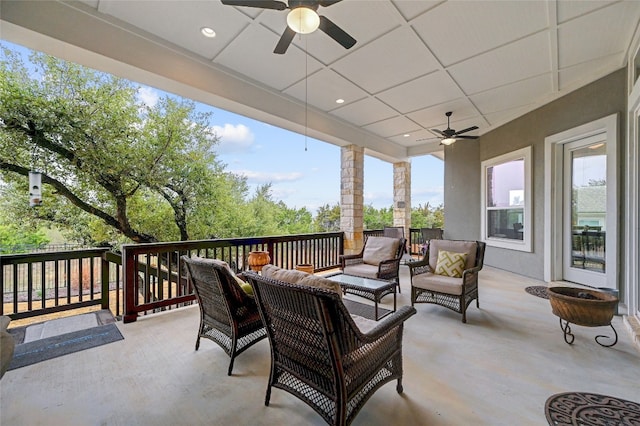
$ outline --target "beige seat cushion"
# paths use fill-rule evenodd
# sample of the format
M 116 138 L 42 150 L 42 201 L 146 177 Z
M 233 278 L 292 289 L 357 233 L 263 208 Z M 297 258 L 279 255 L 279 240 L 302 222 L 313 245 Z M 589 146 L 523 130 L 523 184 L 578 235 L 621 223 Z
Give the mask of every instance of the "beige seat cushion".
M 378 266 L 383 261 L 391 259 L 395 259 L 401 240 L 396 238 L 370 236 L 367 240 L 364 248 L 363 257 L 363 262 L 367 264 Z
M 372 265 L 361 263 L 362 264 L 348 265 L 343 269 L 343 273 L 347 275 L 351 275 L 368 278 L 376 279 L 378 273 L 379 267 L 376 265 Z
M 313 275 L 308 273 L 296 270 L 283 269 L 273 265 L 265 265 L 262 270 L 262 274 L 264 277 L 285 282 L 292 284 L 296 284 L 304 286 L 321 288 L 333 291 L 341 296 L 342 296 L 342 292 L 339 283 L 322 277 Z
M 295 270 L 283 269 L 277 266 L 270 264 L 264 266 L 262 270 L 262 274 L 264 277 L 289 283 L 296 284 L 310 274 L 301 271 Z
M 476 263 L 477 242 L 473 241 L 436 240 L 430 240 L 429 247 L 429 265 L 432 271 L 436 270 L 439 250 L 443 250 L 458 253 L 467 253 L 466 263 L 464 270 L 469 269 L 474 267 Z
M 462 293 L 463 282 L 462 278 L 457 278 L 439 275 L 429 272 L 413 276 L 412 281 L 412 286 L 423 289 L 430 290 L 442 293 L 454 295 L 461 295 Z

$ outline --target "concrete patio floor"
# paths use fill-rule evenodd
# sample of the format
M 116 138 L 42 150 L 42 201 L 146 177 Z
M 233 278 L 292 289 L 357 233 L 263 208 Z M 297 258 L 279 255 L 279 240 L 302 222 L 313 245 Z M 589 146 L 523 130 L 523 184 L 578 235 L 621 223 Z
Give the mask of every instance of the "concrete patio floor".
M 613 324 L 619 335 L 619 342 L 612 348 L 601 347 L 593 339 L 598 334 L 612 335 L 610 328 L 573 327 L 575 341 L 572 346 L 565 343 L 557 318 L 551 312 L 549 301 L 526 293 L 525 287 L 544 283 L 485 266 L 480 275 L 480 310 L 473 303 L 468 310 L 468 324 L 462 324 L 460 315 L 439 306 L 423 304 L 416 305 L 418 313 L 407 321 L 404 336 L 404 394 L 396 394 L 394 382 L 386 384 L 374 394 L 357 416 L 352 425 L 546 425 L 544 405 L 547 398 L 556 393 L 572 391 L 592 392 L 640 402 L 640 351 L 620 317 L 615 317 Z M 273 389 L 270 407 L 263 406 L 269 370 L 270 354 L 268 340 L 260 342 L 236 359 L 233 376 L 226 375 L 229 359 L 216 344 L 204 338 L 197 352 L 194 347 L 199 318 L 198 308 L 194 306 L 140 318 L 132 324 L 117 323 L 124 340 L 10 371 L 0 381 L 0 425 L 324 425 L 322 418 L 301 401 L 278 389 Z M 401 266 L 402 294 L 398 294 L 398 305 L 410 304 L 409 268 Z M 390 307 L 393 298 L 387 295 L 381 306 Z M 355 296 L 347 297 L 369 303 Z

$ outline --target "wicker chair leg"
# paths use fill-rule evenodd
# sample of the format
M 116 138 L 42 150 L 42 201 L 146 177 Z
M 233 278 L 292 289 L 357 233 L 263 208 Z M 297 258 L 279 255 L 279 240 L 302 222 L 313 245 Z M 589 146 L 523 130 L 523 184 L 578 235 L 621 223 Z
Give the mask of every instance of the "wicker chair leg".
M 271 384 L 269 384 L 267 388 L 265 399 L 265 406 L 269 406 L 270 401 L 271 389 Z
M 229 365 L 228 372 L 228 376 L 230 376 L 232 375 L 232 371 L 234 363 L 234 357 L 232 357 Z
M 402 394 L 403 392 L 402 378 L 400 377 L 399 379 L 398 377 L 396 389 L 398 394 Z

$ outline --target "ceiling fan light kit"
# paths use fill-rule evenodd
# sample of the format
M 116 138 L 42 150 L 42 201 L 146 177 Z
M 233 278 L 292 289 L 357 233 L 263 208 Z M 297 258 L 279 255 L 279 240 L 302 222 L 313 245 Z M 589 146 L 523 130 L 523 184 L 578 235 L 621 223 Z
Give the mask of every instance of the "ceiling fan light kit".
M 478 127 L 474 126 L 458 131 L 450 128 L 450 118 L 453 112 L 446 112 L 445 114 L 447 117 L 447 129 L 443 130 L 435 129 L 430 129 L 430 132 L 438 136 L 441 140 L 440 145 L 450 145 L 454 143 L 459 139 L 477 139 L 479 136 L 475 136 L 461 135 L 464 133 L 474 130 L 478 129 Z
M 297 33 L 304 34 L 308 34 L 317 30 L 320 24 L 320 19 L 318 14 L 314 10 L 302 6 L 292 9 L 287 16 L 287 23 L 290 28 Z
M 327 17 L 316 13 L 319 7 L 328 7 L 341 1 L 342 0 L 290 0 L 286 3 L 282 1 L 274 0 L 221 0 L 221 3 L 225 5 L 257 8 L 275 10 L 279 11 L 289 9 L 290 11 L 287 16 L 287 26 L 282 34 L 280 39 L 275 48 L 273 53 L 280 54 L 284 54 L 287 50 L 293 39 L 296 33 L 303 34 L 309 34 L 319 29 L 347 49 L 356 44 L 356 40 L 347 33 Z

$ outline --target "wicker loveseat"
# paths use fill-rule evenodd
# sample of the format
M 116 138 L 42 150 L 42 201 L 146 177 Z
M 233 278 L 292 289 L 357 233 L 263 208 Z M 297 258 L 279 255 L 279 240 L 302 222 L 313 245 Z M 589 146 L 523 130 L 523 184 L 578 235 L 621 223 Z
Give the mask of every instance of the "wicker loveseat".
M 368 278 L 388 280 L 392 280 L 399 284 L 398 277 L 400 263 L 406 243 L 406 239 L 400 238 L 369 236 L 366 241 L 361 252 L 357 254 L 340 256 L 341 268 L 344 274 Z
M 462 322 L 466 324 L 466 309 L 475 298 L 477 307 L 479 307 L 478 284 L 478 272 L 482 269 L 486 243 L 477 241 L 444 240 L 432 239 L 427 245 L 426 254 L 422 260 L 408 263 L 410 270 L 412 292 L 411 297 L 412 306 L 416 303 L 431 303 L 443 306 L 462 314 Z M 464 259 L 458 273 L 447 273 L 447 267 L 452 261 L 446 258 L 448 254 L 458 255 Z M 439 256 L 442 261 L 439 265 Z
M 266 326 L 271 348 L 271 370 L 264 404 L 269 405 L 272 387 L 280 388 L 299 398 L 317 412 L 331 425 L 349 425 L 371 395 L 384 384 L 397 379 L 397 392 L 402 394 L 402 338 L 404 321 L 416 313 L 414 307 L 405 306 L 380 322 L 350 315 L 342 301 L 340 292 L 326 288 L 290 283 L 264 276 L 264 268 L 262 276 L 250 271 L 245 275 L 253 286 L 260 313 Z M 304 277 L 300 274 L 297 278 L 292 274 L 279 274 L 294 281 Z
M 231 358 L 228 370 L 228 375 L 232 374 L 235 357 L 259 341 L 266 337 L 266 332 L 258 311 L 254 298 L 243 290 L 226 263 L 215 259 L 182 257 L 194 287 L 200 310 L 200 324 L 195 347 L 198 351 L 201 336 L 207 338 L 217 343 Z

